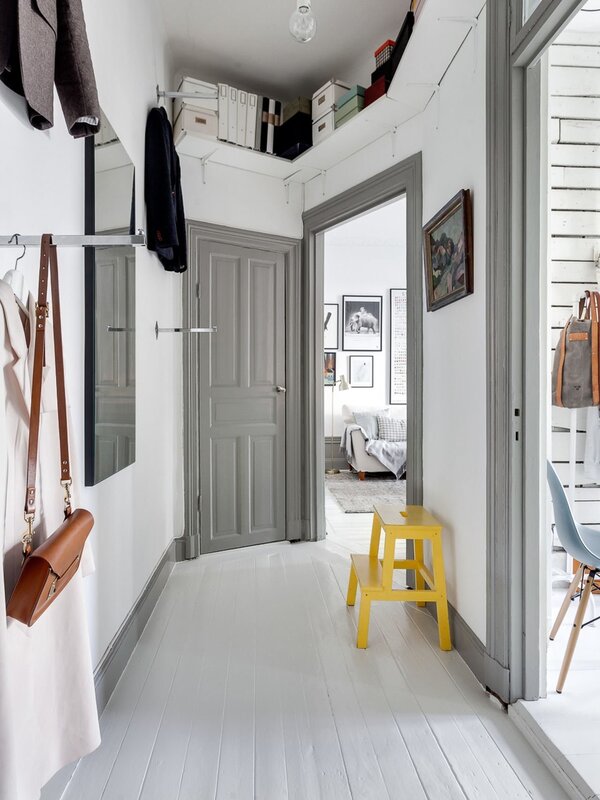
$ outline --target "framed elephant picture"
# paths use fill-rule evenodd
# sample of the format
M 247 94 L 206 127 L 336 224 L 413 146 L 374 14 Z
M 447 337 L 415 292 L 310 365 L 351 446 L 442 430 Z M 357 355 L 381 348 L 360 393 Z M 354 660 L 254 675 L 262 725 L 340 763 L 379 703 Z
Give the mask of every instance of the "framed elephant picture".
M 357 296 L 343 295 L 343 339 L 342 350 L 347 351 L 382 351 L 382 296 Z

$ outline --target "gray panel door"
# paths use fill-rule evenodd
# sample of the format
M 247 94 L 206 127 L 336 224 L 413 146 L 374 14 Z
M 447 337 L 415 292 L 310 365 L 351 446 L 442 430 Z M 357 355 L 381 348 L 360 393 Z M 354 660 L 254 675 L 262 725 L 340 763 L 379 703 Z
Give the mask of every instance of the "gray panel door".
M 203 326 L 217 326 L 217 334 L 202 334 L 199 350 L 201 525 L 202 553 L 285 540 L 285 264 L 283 255 L 208 242 L 199 247 L 200 319 Z

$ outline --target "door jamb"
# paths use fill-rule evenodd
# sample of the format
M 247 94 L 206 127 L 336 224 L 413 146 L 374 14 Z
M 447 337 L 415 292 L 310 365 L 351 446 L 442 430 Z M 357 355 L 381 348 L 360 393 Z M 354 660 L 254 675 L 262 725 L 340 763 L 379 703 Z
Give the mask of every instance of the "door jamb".
M 421 232 L 422 226 L 422 153 L 417 153 L 391 168 L 304 213 L 302 316 L 306 338 L 303 348 L 303 362 L 302 366 L 305 436 L 303 443 L 305 464 L 304 483 L 304 507 L 307 537 L 314 541 L 325 538 L 324 484 L 325 462 L 324 406 L 322 383 L 323 326 L 322 321 L 324 269 L 323 256 L 323 231 L 405 194 L 407 199 L 407 327 L 416 334 L 408 337 L 407 369 L 408 373 L 407 424 L 408 441 L 407 503 L 421 504 L 423 495 L 423 470 L 422 451 L 423 429 L 423 288 Z
M 300 366 L 301 350 L 300 310 L 297 299 L 300 295 L 301 277 L 301 241 L 201 222 L 187 221 L 189 267 L 183 277 L 183 327 L 200 327 L 204 321 L 199 319 L 199 283 L 197 269 L 198 242 L 209 241 L 283 254 L 285 262 L 286 322 L 286 487 L 286 539 L 293 542 L 304 538 L 301 514 L 302 431 L 300 401 Z M 200 485 L 200 460 L 198 426 L 198 337 L 183 336 L 184 492 L 184 536 L 177 541 L 177 560 L 195 558 L 201 554 L 199 489 Z
M 539 194 L 539 166 L 530 174 L 530 160 L 539 157 L 541 114 L 539 105 L 542 82 L 534 67 L 561 28 L 583 4 L 583 0 L 544 0 L 525 27 L 517 21 L 521 0 L 498 0 L 487 8 L 487 141 L 488 163 L 487 219 L 488 234 L 486 268 L 488 346 L 487 350 L 488 458 L 487 502 L 488 522 L 486 685 L 505 702 L 538 698 L 545 688 L 540 678 L 543 665 L 543 645 L 540 635 L 541 604 L 539 587 L 528 586 L 527 564 L 540 552 L 541 526 L 540 492 L 544 482 L 541 470 L 532 476 L 527 460 L 540 451 L 540 371 L 539 317 L 534 341 L 524 346 L 524 339 L 533 335 L 533 321 L 527 307 L 539 274 L 539 245 L 542 233 L 540 214 L 535 212 L 535 199 Z

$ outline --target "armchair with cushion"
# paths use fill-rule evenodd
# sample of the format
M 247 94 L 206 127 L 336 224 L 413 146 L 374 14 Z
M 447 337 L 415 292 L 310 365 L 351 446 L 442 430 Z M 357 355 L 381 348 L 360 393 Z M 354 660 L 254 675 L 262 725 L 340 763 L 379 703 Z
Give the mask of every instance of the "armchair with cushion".
M 349 406 L 344 405 L 341 410 L 346 427 L 341 442 L 341 446 L 350 467 L 357 472 L 360 480 L 365 480 L 367 473 L 389 473 L 393 471 L 383 464 L 379 458 L 366 451 L 369 443 L 379 438 L 378 417 L 389 417 L 389 408 L 375 409 L 352 410 Z

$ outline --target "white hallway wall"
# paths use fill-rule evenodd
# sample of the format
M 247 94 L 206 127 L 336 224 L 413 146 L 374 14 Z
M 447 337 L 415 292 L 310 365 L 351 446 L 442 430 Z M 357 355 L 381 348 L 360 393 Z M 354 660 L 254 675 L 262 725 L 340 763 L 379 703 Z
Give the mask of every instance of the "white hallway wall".
M 486 365 L 485 276 L 486 221 L 485 10 L 480 17 L 477 34 L 471 33 L 443 79 L 438 105 L 433 99 L 424 113 L 401 127 L 395 160 L 392 154 L 391 137 L 386 137 L 327 172 L 326 197 L 322 197 L 322 184 L 318 179 L 307 185 L 307 209 L 317 205 L 421 150 L 423 157 L 423 218 L 429 220 L 460 188 L 471 188 L 474 207 L 474 294 L 439 311 L 424 315 L 424 503 L 445 523 L 445 557 L 450 601 L 481 640 L 486 639 Z
M 406 288 L 406 203 L 403 199 L 376 212 L 363 216 L 325 234 L 325 279 L 324 292 L 325 302 L 339 304 L 339 348 L 337 352 L 337 376 L 344 375 L 350 380 L 349 359 L 350 355 L 372 355 L 374 359 L 374 388 L 352 388 L 345 393 L 335 392 L 334 436 L 341 436 L 344 426 L 341 411 L 342 405 L 358 408 L 389 406 L 389 374 L 390 288 Z M 343 351 L 343 295 L 379 295 L 383 301 L 382 332 L 382 351 L 369 353 Z M 331 388 L 325 386 L 325 435 L 331 436 Z M 405 416 L 405 406 L 390 406 L 394 416 Z
M 180 340 L 165 336 L 156 343 L 153 330 L 155 318 L 167 324 L 181 320 L 180 277 L 165 273 L 155 257 L 139 247 L 136 260 L 137 368 L 137 463 L 100 484 L 77 492 L 77 501 L 91 510 L 97 520 L 91 540 L 96 562 L 96 573 L 86 579 L 93 659 L 96 664 L 136 600 L 171 539 L 181 535 L 183 526 Z M 66 131 L 61 109 L 56 99 L 54 129 L 45 133 L 33 130 L 25 119 L 22 104 L 7 89 L 0 88 L 0 144 L 2 180 L 0 211 L 2 233 L 82 233 L 84 201 L 83 141 L 73 141 Z M 155 101 L 155 85 L 166 81 L 161 30 L 144 0 L 105 0 L 101 3 L 83 0 L 101 103 L 136 166 L 138 225 L 144 226 L 143 180 L 144 132 L 147 111 Z M 83 484 L 84 271 L 82 250 L 64 250 L 60 254 L 68 388 L 74 425 L 73 450 Z M 39 250 L 30 249 L 23 263 L 29 287 L 36 287 Z M 0 277 L 11 266 L 18 251 L 0 249 Z
M 434 313 L 424 315 L 424 481 L 425 503 L 446 525 L 445 555 L 450 601 L 481 640 L 486 639 L 486 467 L 485 234 L 486 221 L 485 10 L 480 17 L 477 34 L 471 32 L 443 79 L 438 106 L 433 99 L 426 110 L 401 127 L 393 158 L 391 137 L 385 137 L 327 172 L 325 191 L 319 177 L 306 185 L 305 208 L 312 208 L 420 151 L 423 155 L 424 222 L 430 218 L 461 188 L 472 189 L 474 206 L 474 252 L 475 294 Z M 208 164 L 204 185 L 199 160 L 184 158 L 182 164 L 187 217 L 191 219 L 297 238 L 302 237 L 302 188 L 292 185 L 288 202 L 282 181 Z

